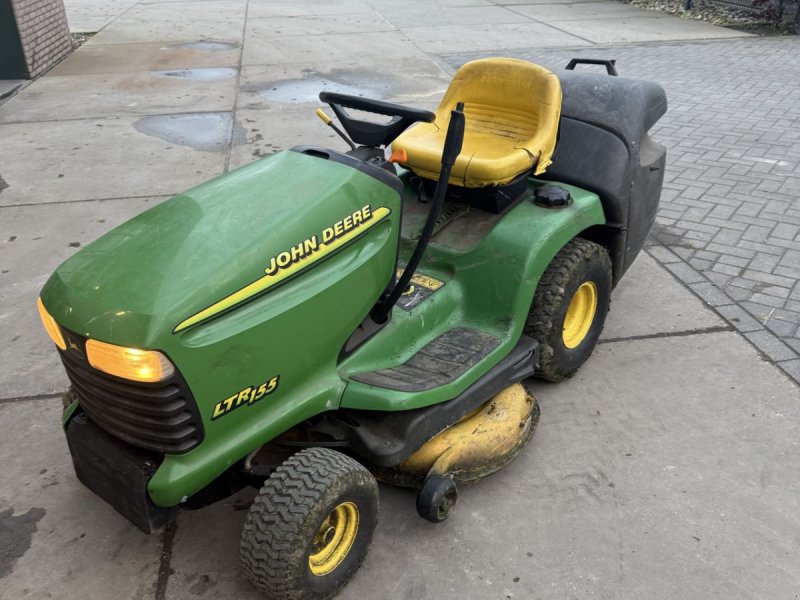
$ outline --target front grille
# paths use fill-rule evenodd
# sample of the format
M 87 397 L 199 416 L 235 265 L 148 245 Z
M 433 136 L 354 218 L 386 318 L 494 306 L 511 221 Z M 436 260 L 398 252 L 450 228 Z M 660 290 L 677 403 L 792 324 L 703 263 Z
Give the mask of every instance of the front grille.
M 203 439 L 203 427 L 196 405 L 187 385 L 177 370 L 170 379 L 156 383 L 142 383 L 129 381 L 100 372 L 89 365 L 86 359 L 85 338 L 64 330 L 68 343 L 68 349 L 60 353 L 65 368 L 77 400 L 89 418 L 108 433 L 134 446 L 164 454 L 182 454 L 197 446 Z

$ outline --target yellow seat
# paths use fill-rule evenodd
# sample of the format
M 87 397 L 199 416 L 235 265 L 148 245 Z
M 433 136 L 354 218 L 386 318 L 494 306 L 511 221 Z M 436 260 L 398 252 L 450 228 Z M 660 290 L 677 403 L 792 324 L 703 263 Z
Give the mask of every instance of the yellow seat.
M 418 123 L 399 136 L 392 144 L 393 151 L 405 150 L 408 158 L 403 164 L 419 176 L 434 180 L 438 178 L 441 166 L 441 156 L 451 111 L 458 102 L 463 102 L 466 125 L 462 151 L 453 168 L 449 183 L 469 188 L 507 184 L 521 174 L 535 167 L 535 174 L 541 174 L 551 162 L 559 123 L 562 99 L 560 82 L 556 75 L 543 67 L 525 61 L 508 58 L 490 58 L 469 62 L 458 70 L 437 109 L 435 123 Z

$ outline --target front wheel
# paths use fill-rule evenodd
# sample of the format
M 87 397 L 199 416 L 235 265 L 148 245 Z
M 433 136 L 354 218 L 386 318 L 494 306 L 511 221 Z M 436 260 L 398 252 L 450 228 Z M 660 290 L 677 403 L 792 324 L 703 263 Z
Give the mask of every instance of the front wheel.
M 556 255 L 539 281 L 524 331 L 540 343 L 540 364 L 535 376 L 550 381 L 559 381 L 572 376 L 591 354 L 600 336 L 610 304 L 612 281 L 612 268 L 608 253 L 602 246 L 581 238 L 574 238 Z
M 377 484 L 371 473 L 356 461 L 340 453 L 325 448 L 312 448 L 298 452 L 278 467 L 266 482 L 253 502 L 243 530 L 240 553 L 244 568 L 253 583 L 274 600 L 322 600 L 333 597 L 356 572 L 367 553 L 376 525 L 379 501 Z
M 417 498 L 416 507 L 419 515 L 432 523 L 440 523 L 446 520 L 452 513 L 457 500 L 457 485 L 451 477 L 439 474 L 433 474 L 427 476 Z

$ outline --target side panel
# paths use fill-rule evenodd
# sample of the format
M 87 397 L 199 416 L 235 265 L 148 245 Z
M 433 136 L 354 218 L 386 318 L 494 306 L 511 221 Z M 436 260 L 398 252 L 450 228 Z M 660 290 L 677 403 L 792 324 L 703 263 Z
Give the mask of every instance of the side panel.
M 520 338 L 538 280 L 556 253 L 571 239 L 587 228 L 604 223 L 605 219 L 598 195 L 565 184 L 574 199 L 569 207 L 558 209 L 543 208 L 534 204 L 529 195 L 500 217 L 478 211 L 451 223 L 433 238 L 423 263 L 417 272 L 442 282 L 440 288 L 409 312 L 396 306 L 391 321 L 384 329 L 341 365 L 342 376 L 385 369 L 405 362 L 421 347 L 449 330 L 458 327 L 472 328 L 496 337 L 500 342 L 479 364 L 451 382 L 428 390 L 412 393 L 374 387 L 357 381 L 349 381 L 340 406 L 358 409 L 394 411 L 419 408 L 454 398 L 508 354 Z M 410 255 L 414 243 L 409 239 L 424 221 L 427 207 L 412 197 L 405 200 L 401 261 Z

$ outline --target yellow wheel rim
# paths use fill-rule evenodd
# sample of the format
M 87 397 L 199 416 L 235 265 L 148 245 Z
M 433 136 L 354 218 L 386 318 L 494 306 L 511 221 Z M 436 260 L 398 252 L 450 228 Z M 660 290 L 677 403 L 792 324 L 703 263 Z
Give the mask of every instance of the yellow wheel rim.
M 596 285 L 590 281 L 586 281 L 578 288 L 572 298 L 568 307 L 563 327 L 563 344 L 570 349 L 575 348 L 581 344 L 590 330 L 596 312 L 598 295 Z
M 348 554 L 355 540 L 358 529 L 359 519 L 358 509 L 354 503 L 350 502 L 341 503 L 328 515 L 315 535 L 312 545 L 312 549 L 308 559 L 309 567 L 312 574 L 318 576 L 324 576 L 335 570 Z

